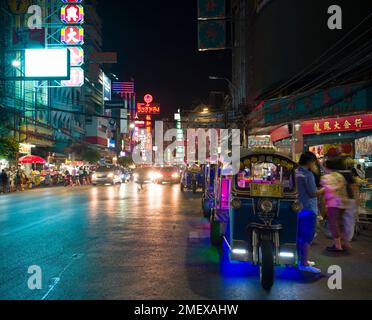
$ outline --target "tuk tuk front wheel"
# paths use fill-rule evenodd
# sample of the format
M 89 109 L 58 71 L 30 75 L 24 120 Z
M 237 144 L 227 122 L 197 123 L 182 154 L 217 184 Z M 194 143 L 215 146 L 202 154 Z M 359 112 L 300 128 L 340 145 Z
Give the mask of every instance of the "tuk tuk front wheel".
M 192 190 L 194 194 L 196 193 L 197 189 L 197 184 L 195 180 L 192 184 Z
M 261 254 L 260 277 L 262 287 L 266 290 L 270 290 L 272 288 L 274 281 L 274 264 L 273 249 L 272 242 L 269 240 L 263 240 L 260 248 Z

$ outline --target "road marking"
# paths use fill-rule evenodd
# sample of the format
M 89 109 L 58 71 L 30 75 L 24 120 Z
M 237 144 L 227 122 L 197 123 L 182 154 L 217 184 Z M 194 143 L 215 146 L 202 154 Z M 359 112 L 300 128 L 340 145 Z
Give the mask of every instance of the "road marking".
M 83 255 L 84 254 L 74 254 L 71 258 L 71 260 L 63 269 L 59 274 L 58 277 L 56 277 L 52 278 L 53 282 L 53 284 L 49 286 L 49 290 L 47 292 L 41 299 L 41 300 L 45 300 L 56 287 L 60 282 L 63 275 L 71 266 L 75 261 L 81 259 Z

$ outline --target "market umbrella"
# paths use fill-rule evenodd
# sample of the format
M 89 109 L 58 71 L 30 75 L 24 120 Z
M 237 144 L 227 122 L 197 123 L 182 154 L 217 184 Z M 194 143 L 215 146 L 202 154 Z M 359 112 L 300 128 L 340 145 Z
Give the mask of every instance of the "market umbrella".
M 26 155 L 28 156 L 24 156 L 20 158 L 19 158 L 18 162 L 24 164 L 45 164 L 46 162 L 46 160 L 38 156 L 30 155 Z

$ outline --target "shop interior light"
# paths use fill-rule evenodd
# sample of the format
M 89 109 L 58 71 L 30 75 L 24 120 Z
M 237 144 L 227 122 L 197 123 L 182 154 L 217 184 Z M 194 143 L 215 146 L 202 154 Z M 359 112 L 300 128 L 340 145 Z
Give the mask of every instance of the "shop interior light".
M 13 60 L 12 62 L 12 66 L 16 68 L 19 68 L 21 66 L 21 62 L 18 60 Z

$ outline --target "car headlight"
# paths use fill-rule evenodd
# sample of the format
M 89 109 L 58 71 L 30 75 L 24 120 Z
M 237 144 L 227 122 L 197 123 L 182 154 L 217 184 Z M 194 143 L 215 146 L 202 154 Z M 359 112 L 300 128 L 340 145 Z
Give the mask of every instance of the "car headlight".
M 108 176 L 108 178 L 114 178 L 114 173 L 109 173 Z
M 95 179 L 93 180 L 97 179 L 97 175 L 95 174 L 93 174 L 92 177 L 92 179 Z
M 173 173 L 172 176 L 174 178 L 179 178 L 179 174 L 177 173 Z
M 273 203 L 269 200 L 264 200 L 260 203 L 260 207 L 263 212 L 268 213 L 272 211 L 273 209 Z

